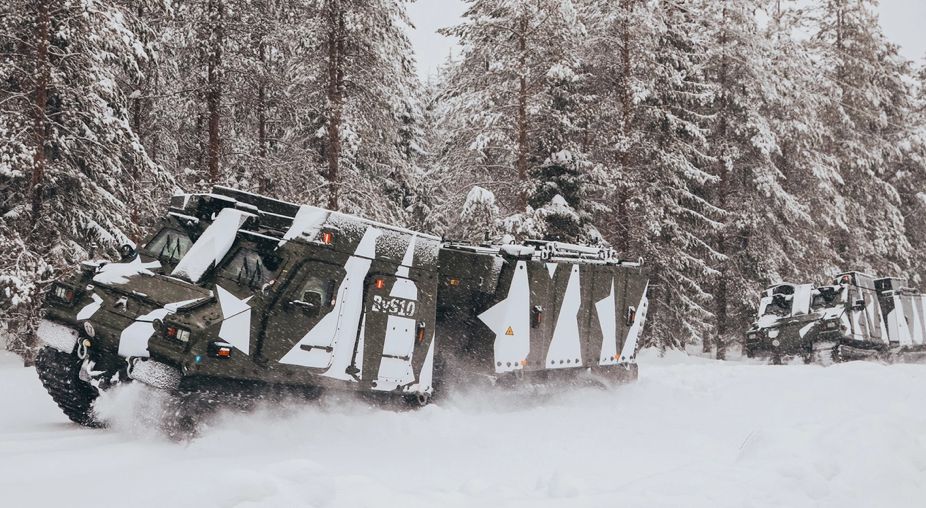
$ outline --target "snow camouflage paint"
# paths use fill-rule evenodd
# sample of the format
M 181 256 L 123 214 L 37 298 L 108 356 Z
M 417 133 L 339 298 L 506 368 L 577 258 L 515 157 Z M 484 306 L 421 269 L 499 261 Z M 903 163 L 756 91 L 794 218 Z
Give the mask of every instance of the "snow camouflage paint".
M 617 351 L 616 320 L 614 284 L 612 279 L 609 295 L 595 304 L 603 336 L 599 365 L 610 365 L 618 362 Z
M 174 369 L 177 390 L 277 385 L 368 392 L 423 403 L 441 386 L 492 379 L 507 385 L 589 375 L 618 381 L 636 378 L 635 351 L 646 313 L 646 274 L 640 263 L 618 260 L 610 249 L 535 240 L 521 244 L 476 246 L 443 241 L 437 237 L 305 205 L 297 205 L 217 186 L 211 193 L 174 197 L 161 229 L 119 273 L 121 278 L 87 285 L 101 270 L 89 270 L 73 280 L 60 281 L 77 295 L 73 302 L 49 302 L 49 320 L 93 332 L 87 352 L 106 378 L 144 358 L 159 371 Z
M 647 296 L 648 284 L 643 291 L 639 302 L 635 309 L 636 317 L 631 326 L 627 334 L 627 338 L 621 352 L 621 362 L 634 356 L 642 329 L 648 310 L 648 300 Z
M 547 353 L 545 364 L 548 368 L 566 368 L 576 365 L 581 365 L 581 350 L 578 317 L 581 302 L 580 283 L 580 273 L 578 265 L 572 265 L 568 283 L 550 346 Z
M 361 316 L 362 307 L 357 305 L 363 294 L 363 285 L 375 254 L 375 241 L 381 234 L 381 230 L 369 227 L 364 234 L 353 256 L 349 258 L 345 266 L 347 274 L 338 289 L 335 308 L 312 328 L 306 334 L 279 362 L 286 364 L 298 365 L 314 368 L 330 368 L 336 356 L 340 358 L 338 365 L 343 364 L 345 358 L 351 358 L 347 348 L 353 349 L 354 339 Z M 329 371 L 329 375 L 337 378 L 340 374 Z
M 92 302 L 83 307 L 78 313 L 76 317 L 76 321 L 82 321 L 91 318 L 100 308 L 103 302 L 103 300 L 100 296 L 95 293 L 90 295 Z
M 148 342 L 157 329 L 153 323 L 157 320 L 163 320 L 167 315 L 175 312 L 179 308 L 198 301 L 194 299 L 170 304 L 162 308 L 154 310 L 138 317 L 127 327 L 120 334 L 118 349 L 118 354 L 123 357 L 136 357 L 145 358 L 149 357 Z
M 501 301 L 478 316 L 480 320 L 488 326 L 495 336 L 493 349 L 494 353 L 495 372 L 506 372 L 521 369 L 530 352 L 530 330 L 529 326 L 530 314 L 530 292 L 526 261 L 517 261 L 514 271 L 512 283 L 505 299 Z
M 373 386 L 375 390 L 388 391 L 395 387 L 409 386 L 416 379 L 412 369 L 411 360 L 417 326 L 415 319 L 390 315 L 387 320 L 385 341 L 377 378 Z M 409 302 L 418 303 L 418 289 L 414 281 L 409 279 L 410 271 L 414 258 L 414 250 L 417 237 L 413 235 L 410 240 L 401 264 L 396 273 L 395 281 L 389 294 L 390 298 L 397 298 L 406 300 L 405 307 L 408 308 Z M 426 362 L 422 372 L 428 367 Z M 429 378 L 432 373 L 428 372 Z
M 252 298 L 239 299 L 217 284 L 216 290 L 223 318 L 218 336 L 246 355 L 250 353 L 250 332 L 251 308 L 247 302 Z
M 171 275 L 197 283 L 209 268 L 223 259 L 228 252 L 235 240 L 239 229 L 247 219 L 255 217 L 251 213 L 231 208 L 224 208 L 218 215 L 210 226 L 204 231 L 202 235 L 174 269 Z
M 907 281 L 897 278 L 878 278 L 858 272 L 847 272 L 834 278 L 831 285 L 818 287 L 808 284 L 780 284 L 769 287 L 760 299 L 758 320 L 746 334 L 745 349 L 748 356 L 769 356 L 776 360 L 790 356 L 802 356 L 807 361 L 829 362 L 865 358 L 908 361 L 926 358 L 926 296 L 907 286 Z

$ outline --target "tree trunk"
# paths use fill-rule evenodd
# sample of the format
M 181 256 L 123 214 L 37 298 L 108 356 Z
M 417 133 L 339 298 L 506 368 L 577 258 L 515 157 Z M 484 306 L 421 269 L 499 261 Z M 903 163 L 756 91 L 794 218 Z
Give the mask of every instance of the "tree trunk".
M 50 0 L 38 0 L 36 4 L 36 31 L 35 70 L 33 134 L 34 151 L 31 183 L 32 197 L 32 219 L 34 225 L 39 222 L 42 210 L 46 164 L 46 114 L 48 102 L 48 87 L 50 82 L 49 41 L 50 18 L 49 7 Z
M 720 38 L 721 56 L 721 63 L 719 80 L 720 88 L 720 106 L 719 123 L 717 132 L 720 150 L 718 154 L 720 181 L 717 199 L 718 207 L 726 211 L 728 195 L 731 191 L 731 181 L 732 175 L 726 160 L 726 149 L 728 125 L 728 91 L 727 26 L 728 21 L 726 5 L 722 11 L 722 26 Z M 720 273 L 715 298 L 716 312 L 715 310 L 716 326 L 714 339 L 717 359 L 725 359 L 726 346 L 725 341 L 728 330 L 728 296 L 729 260 L 725 259 L 720 262 Z M 729 253 L 728 238 L 729 234 L 726 223 L 716 236 L 717 252 L 726 257 Z M 704 347 L 710 349 L 710 343 L 706 342 Z
M 261 194 L 269 194 L 271 179 L 266 172 L 267 146 L 266 121 L 266 73 L 260 77 L 258 85 L 258 102 L 257 106 L 258 110 L 258 153 L 262 167 L 258 179 L 258 189 Z M 266 72 L 265 64 L 266 56 L 266 47 L 264 41 L 260 41 L 258 51 L 262 74 Z
M 521 18 L 518 36 L 518 48 L 520 55 L 518 102 L 517 131 L 518 152 L 517 161 L 518 185 L 518 198 L 517 203 L 519 211 L 525 210 L 527 205 L 527 191 L 526 186 L 527 178 L 528 134 L 527 101 L 528 97 L 526 52 L 528 21 L 526 16 Z
M 220 136 L 220 113 L 222 89 L 221 84 L 221 75 L 223 35 L 223 0 L 209 0 L 209 13 L 211 17 L 212 29 L 208 58 L 208 84 L 207 91 L 208 131 L 207 159 L 208 169 L 208 181 L 215 184 L 219 178 Z
M 344 14 L 339 0 L 331 0 L 328 4 L 328 21 L 329 25 L 328 40 L 328 103 L 329 107 L 328 120 L 328 142 L 327 151 L 329 195 L 328 206 L 329 210 L 338 210 L 340 189 L 339 161 L 341 150 L 340 133 L 342 117 L 344 78 L 343 66 L 344 40 Z
M 621 41 L 622 74 L 620 78 L 621 88 L 622 119 L 621 132 L 624 143 L 629 139 L 632 127 L 632 117 L 633 109 L 631 88 L 631 42 L 629 18 L 634 6 L 634 0 L 623 0 L 623 13 Z M 616 219 L 618 231 L 615 246 L 618 252 L 625 253 L 630 249 L 630 231 L 627 204 L 630 198 L 630 186 L 623 182 L 619 187 L 617 198 L 617 215 Z M 629 147 L 625 145 L 619 154 L 622 178 L 629 173 L 631 156 Z

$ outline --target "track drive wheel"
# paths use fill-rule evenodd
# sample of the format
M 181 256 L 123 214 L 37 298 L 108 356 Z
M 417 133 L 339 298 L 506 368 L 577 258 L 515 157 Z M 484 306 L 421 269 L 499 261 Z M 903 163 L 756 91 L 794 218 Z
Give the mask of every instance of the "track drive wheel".
M 105 427 L 104 423 L 97 419 L 94 414 L 93 405 L 100 392 L 92 385 L 80 379 L 80 374 L 82 362 L 74 353 L 64 353 L 51 347 L 47 346 L 40 350 L 36 358 L 36 370 L 43 385 L 56 403 L 70 420 L 81 425 L 94 428 Z

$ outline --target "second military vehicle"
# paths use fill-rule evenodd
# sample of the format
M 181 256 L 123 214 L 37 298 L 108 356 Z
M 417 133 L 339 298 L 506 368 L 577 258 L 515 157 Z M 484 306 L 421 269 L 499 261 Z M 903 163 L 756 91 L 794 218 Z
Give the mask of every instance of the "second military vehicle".
M 757 320 L 746 334 L 744 346 L 746 355 L 768 357 L 776 362 L 795 357 L 803 358 L 805 362 L 829 363 L 861 359 L 875 359 L 889 361 L 919 361 L 926 358 L 926 296 L 909 287 L 905 280 L 898 278 L 879 278 L 859 272 L 848 272 L 836 276 L 829 285 L 797 284 L 784 283 L 774 285 L 766 289 L 760 301 Z
M 175 196 L 163 228 L 136 254 L 127 250 L 124 261 L 84 263 L 82 273 L 54 284 L 39 335 L 48 344 L 39 355 L 37 370 L 49 393 L 72 420 L 88 425 L 99 425 L 91 406 L 99 392 L 120 381 L 138 380 L 176 394 L 288 390 L 314 394 L 320 390 L 344 390 L 421 405 L 457 384 L 480 382 L 497 385 L 588 379 L 622 381 L 636 379 L 635 349 L 647 313 L 647 279 L 642 263 L 619 260 L 610 248 L 539 241 L 508 245 L 469 245 L 310 206 L 289 203 L 217 186 L 211 193 Z

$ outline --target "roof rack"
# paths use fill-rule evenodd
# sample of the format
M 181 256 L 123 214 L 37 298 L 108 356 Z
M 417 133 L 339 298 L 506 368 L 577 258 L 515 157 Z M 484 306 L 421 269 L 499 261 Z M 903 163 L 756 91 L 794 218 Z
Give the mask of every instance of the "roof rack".
M 260 236 L 281 239 L 291 228 L 302 206 L 249 192 L 222 186 L 214 186 L 211 193 L 178 194 L 171 198 L 169 212 L 182 218 L 209 218 L 223 208 L 233 207 L 258 216 L 258 221 L 246 223 L 243 230 Z M 480 253 L 516 255 L 521 258 L 548 260 L 568 260 L 601 262 L 632 266 L 642 264 L 642 259 L 638 261 L 621 260 L 611 247 L 571 244 L 559 241 L 529 240 L 511 246 L 499 245 L 477 245 L 461 241 L 444 239 L 442 244 L 446 247 Z M 427 237 L 431 235 L 373 221 L 361 217 L 320 209 L 330 213 L 328 220 L 344 218 L 371 226 L 401 233 Z
M 595 259 L 603 261 L 620 261 L 616 252 L 612 247 L 573 244 L 556 241 L 539 240 L 533 239 L 524 241 L 524 245 L 537 247 L 541 254 L 541 258 L 565 258 L 588 259 Z
M 300 210 L 304 206 L 222 186 L 214 186 L 212 193 L 205 196 L 233 199 L 237 203 L 235 206 L 259 216 L 258 227 L 261 233 L 283 236 L 292 226 Z M 345 219 L 351 222 L 355 222 L 401 234 L 414 235 L 420 238 L 429 238 L 435 240 L 440 238 L 429 234 L 374 221 L 360 216 L 318 208 L 328 214 L 328 221 L 336 223 Z

